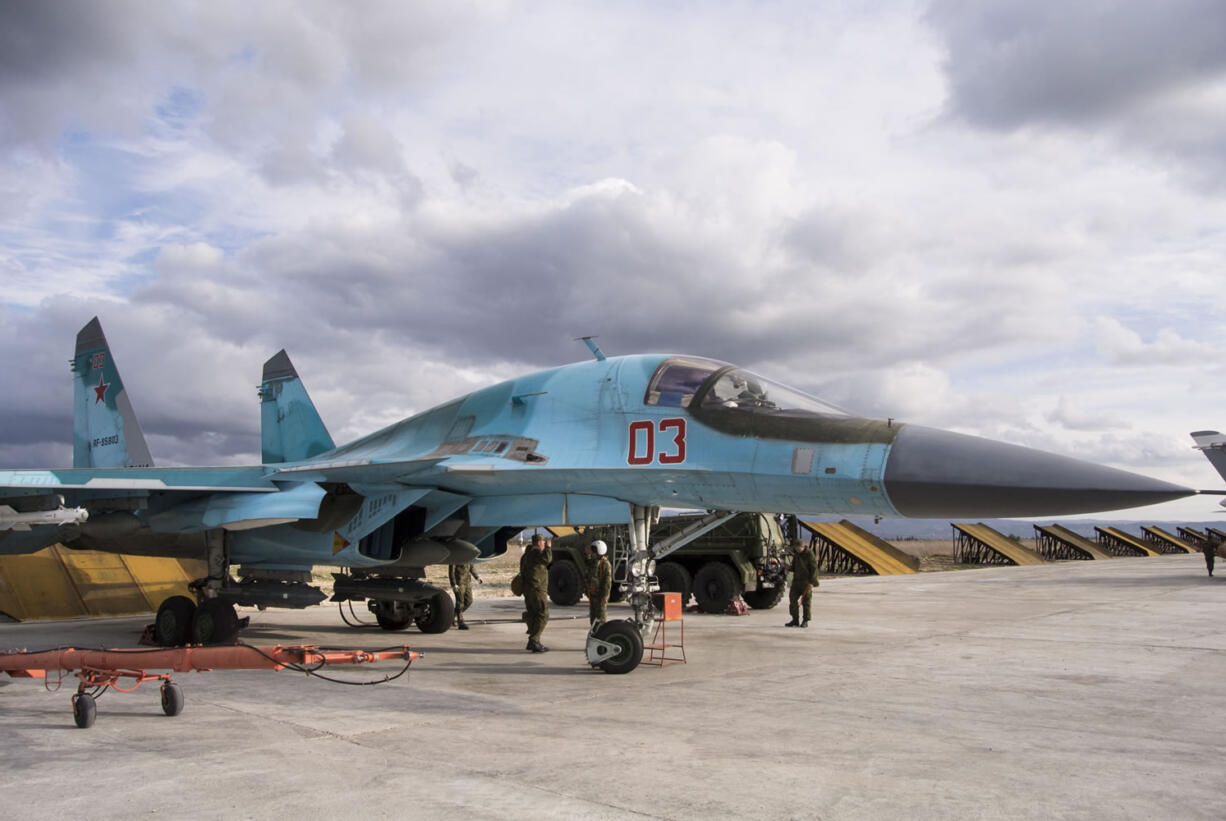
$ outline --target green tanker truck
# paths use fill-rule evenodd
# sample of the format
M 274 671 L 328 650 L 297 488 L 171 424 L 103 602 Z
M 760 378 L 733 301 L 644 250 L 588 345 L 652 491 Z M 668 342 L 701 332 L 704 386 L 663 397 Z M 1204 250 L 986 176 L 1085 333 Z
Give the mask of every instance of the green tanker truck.
M 769 609 L 778 604 L 786 590 L 786 578 L 791 562 L 791 555 L 777 516 L 769 514 L 744 513 L 738 514 L 660 559 L 654 571 L 660 590 L 680 593 L 684 607 L 692 594 L 702 612 L 723 613 L 739 595 L 753 609 Z M 554 560 L 549 569 L 549 597 L 556 605 L 575 605 L 584 594 L 587 563 L 584 550 L 594 539 L 604 540 L 609 547 L 611 557 L 624 554 L 618 548 L 629 540 L 628 525 L 587 526 L 580 531 L 556 537 L 553 541 Z M 658 543 L 703 517 L 701 513 L 662 517 L 651 529 L 651 543 Z M 618 582 L 625 579 L 625 567 L 615 566 L 611 601 L 619 601 L 624 591 Z

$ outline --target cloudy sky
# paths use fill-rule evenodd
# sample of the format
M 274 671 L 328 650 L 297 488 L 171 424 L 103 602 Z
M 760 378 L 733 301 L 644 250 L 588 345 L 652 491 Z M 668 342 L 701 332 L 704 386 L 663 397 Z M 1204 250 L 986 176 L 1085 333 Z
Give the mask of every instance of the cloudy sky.
M 1214 0 L 809 3 L 787 2 L 37 2 L 0 3 L 0 466 L 70 465 L 70 358 L 76 330 L 99 315 L 158 464 L 221 464 L 259 461 L 257 386 L 263 360 L 287 347 L 337 441 L 345 441 L 461 393 L 528 370 L 586 358 L 576 336 L 594 334 L 608 354 L 666 351 L 704 354 L 752 367 L 853 409 L 1044 448 L 1199 487 L 1222 487 L 1186 433 L 1226 425 L 1226 7 Z M 1212 498 L 1150 510 L 1150 518 L 1211 518 Z

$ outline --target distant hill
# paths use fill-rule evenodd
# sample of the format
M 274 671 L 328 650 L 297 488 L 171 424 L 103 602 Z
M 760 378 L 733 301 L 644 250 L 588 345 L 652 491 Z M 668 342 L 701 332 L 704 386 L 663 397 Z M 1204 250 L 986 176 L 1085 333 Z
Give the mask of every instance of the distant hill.
M 1034 525 L 1060 524 L 1077 533 L 1092 539 L 1096 536 L 1094 528 L 1111 526 L 1135 535 L 1140 534 L 1142 525 L 1156 525 L 1177 536 L 1177 526 L 1190 527 L 1203 531 L 1210 526 L 1226 530 L 1226 520 L 1211 520 L 1199 522 L 1158 522 L 1146 520 L 1126 521 L 1111 519 L 1077 520 L 1055 518 L 1036 522 L 1005 519 L 964 520 L 981 522 L 1006 535 L 1027 539 L 1035 537 Z M 883 539 L 890 540 L 918 539 L 923 540 L 952 539 L 952 528 L 949 520 L 884 518 L 875 523 L 872 517 L 807 516 L 803 519 L 814 521 L 839 521 L 845 518 Z

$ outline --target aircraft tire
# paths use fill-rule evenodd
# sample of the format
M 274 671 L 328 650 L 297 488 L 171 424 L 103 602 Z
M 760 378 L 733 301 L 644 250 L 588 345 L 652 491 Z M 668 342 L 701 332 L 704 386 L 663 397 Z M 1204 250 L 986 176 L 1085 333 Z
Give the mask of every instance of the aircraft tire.
M 612 674 L 625 674 L 636 668 L 641 661 L 644 648 L 641 634 L 633 622 L 626 620 L 605 621 L 595 632 L 596 638 L 619 646 L 620 653 L 602 662 L 598 665 L 604 672 Z
M 414 620 L 419 630 L 424 633 L 444 633 L 452 626 L 455 614 L 455 605 L 453 600 L 445 591 L 439 590 L 428 600 L 425 612 L 418 616 Z
M 723 614 L 732 602 L 742 591 L 742 584 L 731 566 L 721 562 L 709 561 L 700 568 L 694 577 L 693 594 L 702 612 Z
M 664 561 L 657 566 L 656 576 L 661 592 L 675 592 L 681 594 L 681 603 L 683 608 L 687 605 L 692 591 L 692 579 L 688 570 L 679 563 L 671 561 Z
M 218 644 L 232 641 L 237 634 L 239 627 L 237 613 L 233 604 L 221 599 L 214 598 L 203 601 L 196 609 L 191 621 L 191 638 L 195 644 Z
M 87 693 L 78 693 L 73 698 L 73 716 L 77 727 L 84 729 L 91 727 L 95 723 L 97 711 L 95 699 Z
M 581 572 L 574 562 L 568 560 L 560 559 L 551 564 L 549 568 L 548 593 L 550 600 L 555 604 L 561 606 L 571 606 L 578 603 L 583 594 L 583 581 Z
M 784 586 L 780 584 L 775 587 L 752 591 L 746 591 L 742 594 L 745 602 L 753 609 L 762 610 L 771 609 L 778 605 L 784 596 L 785 590 Z
M 164 714 L 168 716 L 177 716 L 182 712 L 184 704 L 184 698 L 181 688 L 172 682 L 167 681 L 160 687 L 161 704 Z
M 390 600 L 379 600 L 379 609 L 375 612 L 376 620 L 380 628 L 389 631 L 403 630 L 414 620 L 410 609 L 405 603 Z
M 159 607 L 154 621 L 153 639 L 157 645 L 165 647 L 180 646 L 186 644 L 191 634 L 191 628 L 197 604 L 190 598 L 183 596 L 172 596 L 163 601 Z

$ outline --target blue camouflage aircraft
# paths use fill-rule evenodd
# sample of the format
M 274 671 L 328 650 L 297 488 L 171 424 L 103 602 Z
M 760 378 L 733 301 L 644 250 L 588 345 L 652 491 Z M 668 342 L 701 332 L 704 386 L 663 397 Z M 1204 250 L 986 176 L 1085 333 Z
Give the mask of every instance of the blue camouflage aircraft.
M 634 611 L 634 619 L 607 622 L 588 638 L 588 660 L 611 673 L 635 668 L 653 618 L 654 560 L 740 511 L 957 518 L 1057 515 L 1132 507 L 1193 495 L 1195 490 L 1066 457 L 917 425 L 867 419 L 730 364 L 696 356 L 649 354 L 608 358 L 589 340 L 595 359 L 545 370 L 480 389 L 339 447 L 334 444 L 285 351 L 266 361 L 260 388 L 262 464 L 239 467 L 155 468 L 98 320 L 94 318 L 78 334 L 74 360 L 74 468 L 0 471 L 0 553 L 28 553 L 58 542 L 73 548 L 207 560 L 209 575 L 196 583 L 197 601 L 178 595 L 161 604 L 155 622 L 156 640 L 166 645 L 232 640 L 241 625 L 233 605 L 306 607 L 325 598 L 309 577 L 315 565 L 341 566 L 332 600 L 366 600 L 382 627 L 442 632 L 451 625 L 454 605 L 447 592 L 423 581 L 426 565 L 468 563 L 506 551 L 507 539 L 527 526 L 631 523 L 629 544 L 615 560 L 617 579 Z M 706 510 L 709 514 L 665 543 L 648 544 L 649 526 L 661 507 Z

